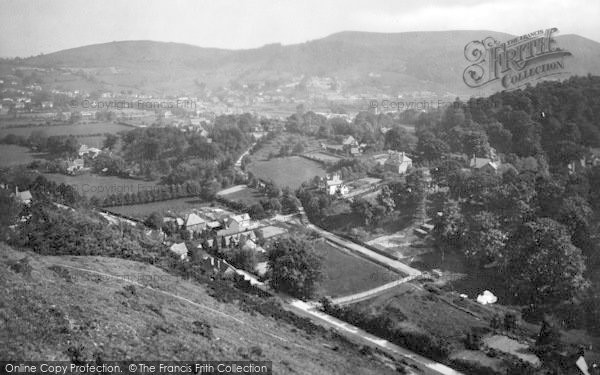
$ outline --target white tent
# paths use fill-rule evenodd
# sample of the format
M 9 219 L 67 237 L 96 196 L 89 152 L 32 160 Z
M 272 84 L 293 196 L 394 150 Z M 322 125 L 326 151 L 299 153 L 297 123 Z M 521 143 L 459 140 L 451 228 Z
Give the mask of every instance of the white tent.
M 487 290 L 486 289 L 483 293 L 477 296 L 477 302 L 483 305 L 497 303 L 498 299 L 494 294 Z

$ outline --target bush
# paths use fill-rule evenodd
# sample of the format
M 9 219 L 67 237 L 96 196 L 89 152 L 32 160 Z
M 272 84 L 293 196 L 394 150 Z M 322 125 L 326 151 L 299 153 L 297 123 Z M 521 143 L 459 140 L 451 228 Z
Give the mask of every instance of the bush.
M 214 336 L 211 325 L 203 321 L 199 321 L 197 320 L 192 323 L 193 327 L 192 328 L 192 333 L 201 335 L 202 336 L 210 340 L 211 340 L 215 337 Z
M 32 268 L 30 264 L 29 263 L 29 257 L 24 257 L 17 261 L 13 261 L 9 262 L 9 268 L 15 272 L 23 275 L 26 277 L 30 277 L 31 275 Z

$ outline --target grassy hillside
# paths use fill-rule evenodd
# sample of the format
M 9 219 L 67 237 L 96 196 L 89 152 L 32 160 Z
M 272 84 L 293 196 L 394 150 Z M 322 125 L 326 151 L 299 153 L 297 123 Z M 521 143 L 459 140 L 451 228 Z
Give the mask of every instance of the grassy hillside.
M 14 250 L 4 244 L 0 244 L 0 353 L 0 359 L 57 360 L 71 360 L 75 357 L 82 360 L 102 359 L 107 360 L 141 359 L 150 360 L 241 360 L 248 359 L 273 361 L 274 374 L 346 374 L 350 373 L 373 374 L 395 373 L 378 354 L 362 355 L 357 346 L 341 339 L 335 334 L 322 330 L 315 330 L 311 333 L 241 308 L 235 302 L 223 303 L 212 297 L 210 291 L 192 283 L 167 274 L 157 268 L 142 263 L 102 257 L 46 257 Z M 130 281 L 108 276 L 120 276 Z M 78 269 L 92 270 L 87 272 Z
M 467 88 L 462 81 L 462 73 L 467 64 L 463 54 L 465 44 L 491 36 L 501 41 L 510 39 L 510 34 L 482 30 L 478 31 L 454 31 L 387 33 L 344 32 L 304 43 L 284 46 L 277 44 L 246 50 L 229 50 L 211 49 L 182 44 L 145 41 L 127 41 L 93 45 L 61 51 L 24 60 L 27 66 L 68 68 L 79 79 L 107 88 L 115 86 L 176 93 L 197 90 L 199 81 L 213 87 L 224 85 L 231 81 L 243 82 L 290 80 L 301 75 L 334 77 L 342 82 L 344 89 L 365 93 L 392 90 L 428 90 L 440 92 L 466 92 Z M 600 74 L 600 67 L 596 62 L 600 54 L 600 43 L 575 35 L 564 35 L 556 38 L 560 46 L 571 51 L 574 56 L 567 69 L 574 74 Z M 55 81 L 67 86 L 68 80 L 63 76 L 50 77 Z

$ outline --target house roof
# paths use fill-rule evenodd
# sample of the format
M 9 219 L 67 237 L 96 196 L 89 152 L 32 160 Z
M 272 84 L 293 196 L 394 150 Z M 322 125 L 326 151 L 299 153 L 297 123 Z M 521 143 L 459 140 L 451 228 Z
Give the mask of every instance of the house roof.
M 413 160 L 407 156 L 404 152 L 393 152 L 395 153 L 391 153 L 385 163 L 389 165 L 401 165 L 405 163 L 409 163 Z
M 186 226 L 190 226 L 195 225 L 202 224 L 206 223 L 204 219 L 201 218 L 197 215 L 193 213 L 192 213 L 187 216 L 185 224 Z
M 221 226 L 221 223 L 218 221 L 211 221 L 207 223 L 207 227 L 212 228 L 213 228 L 213 229 Z
M 243 244 L 242 248 L 246 250 L 247 249 L 251 250 L 255 250 L 257 247 L 257 245 L 251 239 L 247 239 Z
M 324 143 L 325 148 L 337 150 L 342 150 L 344 149 L 344 145 L 325 144 Z
M 350 145 L 355 144 L 357 143 L 356 139 L 352 136 L 349 136 L 343 140 L 342 143 L 344 145 Z
M 231 220 L 236 222 L 241 223 L 245 221 L 249 221 L 250 219 L 250 217 L 248 213 L 243 213 L 245 214 L 236 215 L 231 217 Z
M 27 191 L 22 191 L 17 193 L 16 196 L 20 201 L 25 201 L 32 200 L 32 195 L 29 190 L 25 190 Z
M 479 169 L 484 167 L 489 164 L 492 168 L 497 169 L 498 165 L 490 159 L 488 158 L 472 158 L 470 162 L 470 167 L 473 168 Z
M 187 247 L 184 242 L 180 243 L 171 245 L 170 250 L 178 255 L 182 256 L 183 257 L 184 255 L 187 256 L 188 251 Z

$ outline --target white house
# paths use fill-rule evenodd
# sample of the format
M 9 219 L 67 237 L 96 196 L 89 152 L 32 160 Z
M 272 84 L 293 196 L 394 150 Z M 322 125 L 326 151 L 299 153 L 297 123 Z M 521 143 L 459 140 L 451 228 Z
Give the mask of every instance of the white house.
M 348 194 L 349 190 L 348 186 L 346 186 L 338 173 L 334 173 L 336 174 L 326 176 L 323 181 L 322 187 L 329 195 L 333 195 L 338 194 L 344 195 Z
M 384 169 L 396 173 L 401 174 L 405 174 L 408 168 L 412 167 L 412 159 L 410 158 L 403 152 L 390 151 L 388 155 L 389 155 L 387 159 L 384 164 Z
M 199 232 L 205 229 L 206 227 L 206 221 L 194 213 L 190 213 L 187 217 L 185 221 L 185 229 L 191 232 Z
M 470 161 L 469 165 L 471 169 L 476 169 L 482 171 L 486 171 L 494 173 L 499 169 L 500 163 L 489 158 L 481 158 L 473 157 Z
M 242 232 L 250 229 L 251 225 L 251 220 L 249 214 L 245 213 L 244 214 L 232 216 L 228 223 L 227 228 L 229 232 Z
M 175 244 L 171 245 L 170 250 L 171 251 L 180 257 L 181 260 L 184 260 L 188 258 L 188 250 L 186 245 L 182 242 L 183 243 Z
M 75 172 L 80 170 L 84 168 L 84 161 L 82 158 L 78 158 L 68 162 L 67 171 L 70 174 L 74 174 Z
M 81 145 L 78 151 L 78 155 L 81 157 L 87 154 L 91 154 L 91 157 L 94 158 L 100 153 L 101 153 L 101 150 L 97 148 L 91 147 L 86 146 L 88 145 Z
M 352 136 L 350 135 L 342 141 L 342 145 L 348 147 L 358 147 L 359 145 L 358 141 Z
M 29 190 L 23 191 L 19 191 L 17 186 L 16 188 L 15 195 L 14 195 L 17 200 L 23 204 L 27 205 L 31 204 L 32 199 L 32 195 L 30 191 Z

